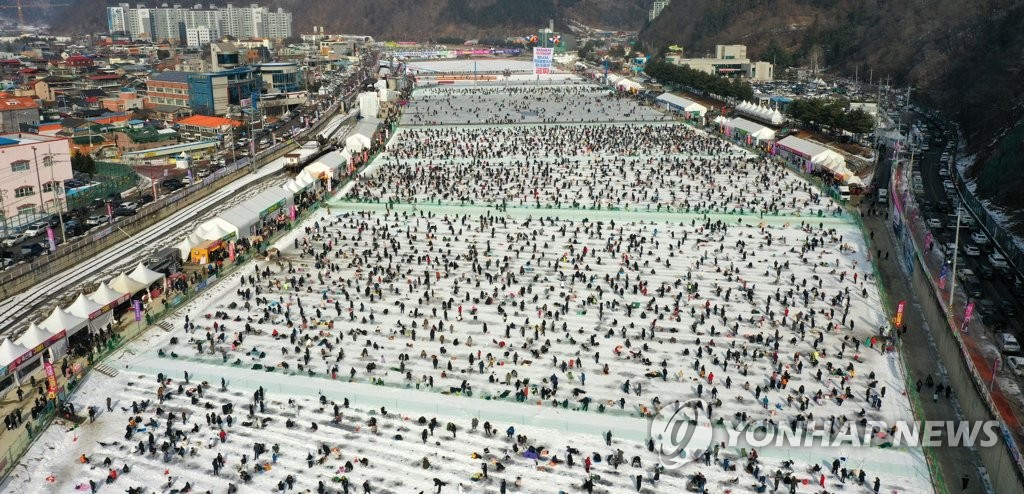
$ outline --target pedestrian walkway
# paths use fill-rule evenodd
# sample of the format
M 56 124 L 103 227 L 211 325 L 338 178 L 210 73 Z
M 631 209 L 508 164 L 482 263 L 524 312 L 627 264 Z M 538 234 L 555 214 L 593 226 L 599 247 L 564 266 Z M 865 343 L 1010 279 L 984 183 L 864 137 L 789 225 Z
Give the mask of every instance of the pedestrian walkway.
M 908 330 L 901 338 L 905 366 L 909 382 L 922 381 L 929 375 L 934 376 L 937 384 L 942 382 L 941 362 L 936 358 L 937 352 L 929 336 L 929 331 L 918 308 L 917 294 L 913 292 L 895 254 L 891 260 L 876 260 L 879 273 L 891 300 L 906 300 L 907 304 L 903 317 Z M 976 453 L 967 448 L 940 447 L 930 449 L 932 460 L 937 463 L 933 468 L 941 474 L 947 492 L 960 492 L 960 479 L 966 475 L 973 489 L 965 492 L 984 492 L 978 476 L 980 461 Z M 949 421 L 961 420 L 957 410 L 957 396 L 953 396 L 948 400 L 941 396 L 933 402 L 931 389 L 926 388 L 922 392 L 925 396 L 916 401 L 920 420 Z M 897 251 L 886 225 L 886 218 L 879 216 L 864 216 L 866 235 L 872 235 L 872 247 L 886 253 Z M 934 330 L 943 328 L 929 328 Z

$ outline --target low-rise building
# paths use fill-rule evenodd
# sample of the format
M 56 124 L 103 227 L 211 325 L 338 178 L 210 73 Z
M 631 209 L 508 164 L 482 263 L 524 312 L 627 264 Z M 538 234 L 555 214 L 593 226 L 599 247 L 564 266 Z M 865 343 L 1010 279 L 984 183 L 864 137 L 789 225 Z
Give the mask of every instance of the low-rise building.
M 713 75 L 730 78 L 743 78 L 760 81 L 771 81 L 774 77 L 774 68 L 771 63 L 762 61 L 752 62 L 747 56 L 747 50 L 745 45 L 716 45 L 715 57 L 706 58 L 683 58 L 680 53 L 671 53 L 665 57 L 669 62 Z
M 251 99 L 253 94 L 261 91 L 262 81 L 259 77 L 258 70 L 251 67 L 240 67 L 230 70 L 216 72 L 193 74 L 189 74 L 189 105 L 193 112 L 200 115 L 217 116 L 222 116 L 227 114 L 232 106 L 242 105 L 243 101 Z
M 178 143 L 178 133 L 172 129 L 156 129 L 152 127 L 143 127 L 139 128 L 124 128 L 113 132 L 113 142 L 121 153 L 132 152 L 168 146 Z
M 40 121 L 39 105 L 32 97 L 24 97 L 6 96 L 0 95 L 0 133 L 6 134 L 24 131 L 23 126 L 37 125 Z
M 144 108 L 154 108 L 158 105 L 167 105 L 182 108 L 189 108 L 189 73 L 180 71 L 167 71 L 152 75 L 146 83 L 147 93 Z
M 0 224 L 7 227 L 16 227 L 25 225 L 34 221 L 45 214 L 54 214 L 64 205 L 63 181 L 73 178 L 68 140 L 64 138 L 43 136 L 26 133 L 11 133 L 0 135 L 0 152 L 4 157 L 0 166 L 0 194 L 4 199 L 0 214 Z
M 178 132 L 182 140 L 187 141 L 216 140 L 221 141 L 228 135 L 232 135 L 241 127 L 242 123 L 236 120 L 213 116 L 199 115 L 196 115 L 179 120 L 176 124 Z

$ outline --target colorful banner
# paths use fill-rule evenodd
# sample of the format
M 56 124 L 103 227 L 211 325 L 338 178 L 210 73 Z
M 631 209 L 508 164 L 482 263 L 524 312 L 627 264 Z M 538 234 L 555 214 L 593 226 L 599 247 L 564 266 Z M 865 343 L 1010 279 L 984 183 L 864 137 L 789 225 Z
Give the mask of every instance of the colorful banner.
M 551 73 L 552 62 L 553 58 L 554 48 L 533 47 L 533 52 L 534 72 L 536 75 L 547 74 Z
M 964 320 L 963 325 L 965 329 L 969 323 L 972 317 L 974 310 L 975 304 L 973 301 L 967 304 L 964 315 Z
M 291 205 L 289 209 L 289 212 L 290 220 L 294 222 L 296 219 L 297 213 L 295 205 Z
M 112 202 L 108 201 L 107 200 L 106 205 L 107 209 L 108 223 L 112 223 L 113 221 L 113 213 Z
M 905 310 L 906 301 L 901 301 L 898 303 L 896 315 L 894 319 L 894 323 L 896 327 L 902 327 L 904 310 Z
M 49 246 L 49 249 L 51 252 L 56 251 L 56 244 L 55 239 L 54 232 L 53 228 L 48 226 L 46 230 L 47 238 Z
M 944 263 L 941 268 L 940 272 L 939 283 L 939 288 L 944 289 L 945 287 L 950 267 L 948 263 Z
M 134 311 L 135 321 L 138 322 L 142 320 L 142 304 L 140 300 L 133 300 L 133 307 Z
M 229 242 L 228 247 L 229 258 L 233 263 L 235 259 L 235 246 L 234 242 Z
M 48 388 L 48 398 L 52 399 L 56 398 L 57 388 L 57 380 L 55 374 L 54 368 L 50 362 L 45 362 L 44 365 Z

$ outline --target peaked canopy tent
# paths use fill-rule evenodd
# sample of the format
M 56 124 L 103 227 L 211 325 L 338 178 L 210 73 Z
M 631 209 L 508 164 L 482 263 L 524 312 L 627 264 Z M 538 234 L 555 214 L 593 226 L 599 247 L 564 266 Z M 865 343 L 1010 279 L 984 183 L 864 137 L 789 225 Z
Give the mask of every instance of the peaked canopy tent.
M 729 134 L 735 137 L 745 138 L 749 136 L 751 140 L 751 144 L 761 144 L 775 140 L 775 131 L 769 128 L 751 121 L 741 118 L 734 118 L 727 121 L 723 124 Z
M 662 93 L 655 100 L 658 105 L 664 107 L 666 110 L 685 114 L 693 118 L 703 117 L 707 111 L 707 107 L 696 102 L 670 93 Z
M 784 122 L 784 118 L 782 114 L 779 110 L 759 105 L 744 101 L 736 106 L 736 111 L 745 116 L 773 125 L 780 125 Z
M 69 338 L 88 326 L 88 318 L 77 316 L 59 307 L 55 307 L 52 313 L 39 325 L 53 335 L 64 331 Z
M 357 122 L 351 134 L 345 141 L 345 148 L 355 153 L 361 152 L 371 146 L 373 138 L 381 121 L 376 118 L 365 118 Z
M 76 300 L 66 309 L 69 313 L 75 316 L 86 319 L 91 332 L 98 332 L 104 327 L 112 323 L 114 314 L 110 311 L 104 311 L 103 305 L 99 304 L 92 300 L 83 293 L 80 293 Z
M 22 373 L 19 368 L 34 356 L 31 350 L 10 340 L 9 338 L 5 338 L 0 344 L 0 392 L 4 392 L 13 386 L 20 386 L 21 382 Z
M 101 306 L 103 312 L 113 312 L 114 309 L 129 300 L 131 292 L 112 289 L 108 283 L 100 283 L 99 287 L 89 296 L 92 300 Z
M 191 234 L 176 245 L 181 254 L 181 258 L 183 261 L 189 259 L 192 248 L 206 241 L 194 232 Z
M 62 330 L 55 334 L 44 330 L 33 322 L 28 329 L 16 342 L 18 344 L 30 349 L 35 353 L 40 353 L 44 350 L 49 350 L 51 362 L 60 357 L 54 355 L 54 345 L 59 341 L 64 340 L 67 336 L 66 332 Z M 66 343 L 61 350 L 66 349 Z
M 136 268 L 132 272 L 128 274 L 130 278 L 149 287 L 156 283 L 166 279 L 164 274 L 151 270 L 142 263 L 140 262 Z
M 110 280 L 108 284 L 110 288 L 118 292 L 126 293 L 132 295 L 148 288 L 148 285 L 131 279 L 126 273 L 122 272 L 116 277 Z

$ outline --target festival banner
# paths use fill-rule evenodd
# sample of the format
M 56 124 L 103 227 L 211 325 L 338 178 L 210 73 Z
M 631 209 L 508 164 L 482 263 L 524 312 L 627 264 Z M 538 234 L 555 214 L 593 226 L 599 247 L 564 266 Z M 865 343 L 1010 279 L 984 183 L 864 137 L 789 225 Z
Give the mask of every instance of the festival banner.
M 132 302 L 134 313 L 135 321 L 139 323 L 142 319 L 142 305 L 140 300 L 133 300 Z
M 553 58 L 554 48 L 533 47 L 534 72 L 536 75 L 547 74 L 551 73 L 552 62 Z
M 53 367 L 50 362 L 45 362 L 44 367 L 47 380 L 48 388 L 48 398 L 52 399 L 56 398 L 57 390 L 57 380 L 55 376 L 55 372 Z
M 966 328 L 970 321 L 972 317 L 974 310 L 975 304 L 973 301 L 967 304 L 964 315 L 963 327 Z
M 49 246 L 49 249 L 51 252 L 56 251 L 56 244 L 55 239 L 54 232 L 53 228 L 48 226 L 46 229 L 47 238 Z
M 898 327 L 902 326 L 904 310 L 905 310 L 906 300 L 900 301 L 897 307 L 897 312 L 894 321 L 895 326 Z

